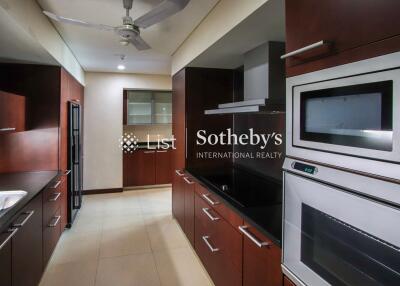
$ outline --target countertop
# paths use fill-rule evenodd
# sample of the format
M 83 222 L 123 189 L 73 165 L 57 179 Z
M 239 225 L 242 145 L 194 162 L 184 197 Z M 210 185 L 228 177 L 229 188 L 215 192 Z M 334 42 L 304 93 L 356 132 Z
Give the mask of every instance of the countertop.
M 41 191 L 57 176 L 59 175 L 59 171 L 42 171 L 38 172 L 30 172 L 12 173 L 8 173 L 0 174 L 0 191 L 21 190 L 26 191 L 28 194 L 15 205 L 4 213 L 0 213 L 0 231 L 2 231 L 7 227 L 14 215 L 15 215 L 20 211 Z
M 244 206 L 223 192 L 208 180 L 202 172 L 198 170 L 190 170 L 184 170 L 202 184 L 210 191 L 218 196 L 229 206 L 236 211 L 249 223 L 259 231 L 265 235 L 276 244 L 281 247 L 282 235 L 282 201 L 265 205 L 253 206 Z M 273 192 L 275 193 L 270 193 L 271 197 L 282 196 L 282 190 L 268 189 L 268 183 L 265 186 L 265 192 Z M 239 190 L 245 197 L 246 193 L 246 189 Z M 251 181 L 251 176 L 249 178 Z

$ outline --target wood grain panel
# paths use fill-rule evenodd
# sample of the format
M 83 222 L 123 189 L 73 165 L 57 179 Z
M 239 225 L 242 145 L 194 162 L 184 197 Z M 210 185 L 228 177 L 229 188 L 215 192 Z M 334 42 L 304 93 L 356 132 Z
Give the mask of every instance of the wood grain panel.
M 5 131 L 0 131 L 0 136 L 5 133 L 20 132 L 26 130 L 26 97 L 18 95 L 1 91 L 0 92 L 0 129 L 7 128 L 15 128 L 15 130 Z
M 184 231 L 188 239 L 192 245 L 193 247 L 195 243 L 195 188 L 196 184 L 190 177 L 186 176 L 185 176 L 187 180 L 188 180 L 194 183 L 192 184 L 191 184 L 184 180 Z
M 172 170 L 172 152 L 174 152 L 170 149 L 168 150 L 160 150 L 156 151 L 156 161 L 155 166 L 156 180 L 155 184 L 171 184 L 172 182 L 173 171 Z

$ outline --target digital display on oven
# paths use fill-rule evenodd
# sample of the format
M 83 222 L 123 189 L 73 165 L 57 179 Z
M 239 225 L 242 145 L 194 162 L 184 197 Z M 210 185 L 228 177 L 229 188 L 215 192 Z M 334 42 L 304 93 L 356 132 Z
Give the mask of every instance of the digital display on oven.
M 294 162 L 292 166 L 293 168 L 293 169 L 310 174 L 314 174 L 317 173 L 317 168 L 314 166 L 313 166 L 298 162 Z

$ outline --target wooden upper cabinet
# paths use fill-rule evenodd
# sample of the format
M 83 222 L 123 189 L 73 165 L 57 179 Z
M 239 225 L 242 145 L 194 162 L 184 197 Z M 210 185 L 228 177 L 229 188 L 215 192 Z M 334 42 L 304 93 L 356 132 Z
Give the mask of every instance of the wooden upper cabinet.
M 186 106 L 185 108 L 186 100 L 186 79 L 185 70 L 181 70 L 181 71 L 174 75 L 172 82 L 173 87 L 172 96 L 172 108 L 173 112 L 172 119 L 172 132 L 176 139 L 175 144 L 176 149 L 173 152 L 173 166 L 174 170 L 183 170 L 185 167 L 185 139 L 186 117 Z
M 255 285 L 260 286 L 281 286 L 283 282 L 282 279 L 283 275 L 281 271 L 281 249 L 273 243 L 266 237 L 254 228 L 247 224 L 242 227 L 243 235 L 243 286 L 251 286 Z
M 400 50 L 400 40 L 392 37 L 400 35 L 400 18 L 398 14 L 400 7 L 400 1 L 396 0 L 359 0 L 355 1 L 341 0 L 286 0 L 286 53 L 292 52 L 312 44 L 325 40 L 328 44 L 313 49 L 309 51 L 288 58 L 286 62 L 289 76 L 351 62 Z M 293 68 L 299 64 L 301 67 Z M 378 44 L 381 41 L 386 41 Z
M 0 91 L 0 135 L 5 133 L 20 132 L 26 129 L 26 97 L 6 92 Z

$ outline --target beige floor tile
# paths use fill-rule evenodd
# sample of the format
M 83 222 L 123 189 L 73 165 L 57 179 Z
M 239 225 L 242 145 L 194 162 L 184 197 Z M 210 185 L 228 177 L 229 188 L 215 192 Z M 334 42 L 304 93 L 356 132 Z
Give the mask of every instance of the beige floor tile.
M 155 263 L 152 253 L 147 254 L 143 254 L 101 259 L 99 265 L 96 280 L 96 286 L 160 286 L 160 281 L 157 272 Z
M 147 253 L 151 252 L 150 242 L 143 222 L 138 224 L 132 224 L 128 227 L 118 228 L 111 229 L 103 232 L 101 240 L 100 249 L 100 257 L 113 257 L 125 255 L 143 253 Z
M 100 244 L 100 236 L 98 232 L 79 233 L 66 230 L 63 234 L 54 252 L 50 263 L 55 264 L 61 264 L 70 262 L 94 260 L 98 259 Z
M 144 216 L 147 230 L 151 242 L 151 246 L 153 251 L 157 251 L 161 250 L 188 247 L 188 243 L 183 233 L 179 227 L 176 222 L 168 212 L 163 214 L 156 214 L 152 215 Z
M 156 252 L 154 254 L 156 259 L 156 263 L 162 286 L 213 286 L 208 277 L 204 272 L 204 270 L 192 252 L 189 248 L 183 248 L 166 251 Z
M 94 286 L 98 261 L 96 260 L 92 260 L 90 261 L 84 261 L 74 262 L 57 265 L 49 265 L 46 271 L 40 284 L 40 286 Z

